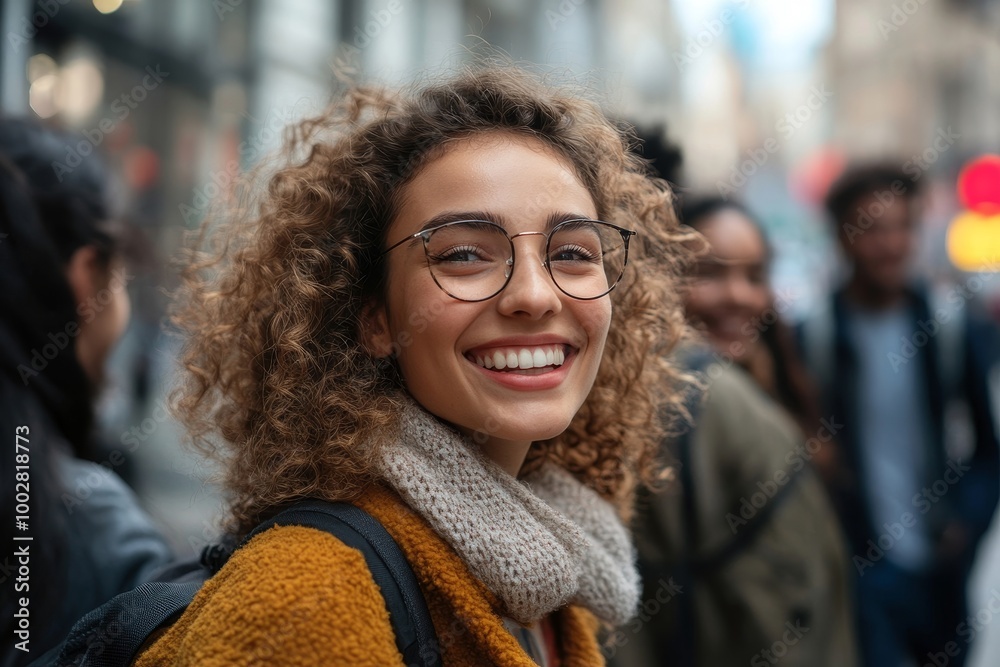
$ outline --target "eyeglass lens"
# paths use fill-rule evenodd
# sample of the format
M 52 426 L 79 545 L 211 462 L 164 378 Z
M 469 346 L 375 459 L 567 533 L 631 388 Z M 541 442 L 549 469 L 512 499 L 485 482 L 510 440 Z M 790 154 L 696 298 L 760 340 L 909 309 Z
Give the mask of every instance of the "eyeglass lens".
M 435 230 L 424 241 L 431 273 L 439 286 L 454 297 L 467 300 L 480 300 L 492 297 L 504 287 L 512 270 L 513 244 L 503 228 L 488 222 L 469 221 L 448 225 Z M 583 299 L 595 298 L 608 292 L 623 274 L 626 258 L 625 244 L 621 232 L 617 228 L 595 221 L 582 220 L 562 222 L 554 228 L 548 239 L 547 260 L 551 276 L 559 289 L 573 297 Z

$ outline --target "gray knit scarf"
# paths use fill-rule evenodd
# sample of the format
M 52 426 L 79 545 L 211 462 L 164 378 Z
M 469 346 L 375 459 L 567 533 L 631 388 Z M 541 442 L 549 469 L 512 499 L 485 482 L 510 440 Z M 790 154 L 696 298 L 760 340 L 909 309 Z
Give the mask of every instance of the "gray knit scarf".
M 385 445 L 380 468 L 384 480 L 453 547 L 474 575 L 502 601 L 509 617 L 528 625 L 570 602 L 583 606 L 611 625 L 622 625 L 636 613 L 641 588 L 628 533 L 610 504 L 567 472 L 549 464 L 519 481 L 483 455 L 472 441 L 444 424 L 409 400 L 400 417 L 398 439 Z

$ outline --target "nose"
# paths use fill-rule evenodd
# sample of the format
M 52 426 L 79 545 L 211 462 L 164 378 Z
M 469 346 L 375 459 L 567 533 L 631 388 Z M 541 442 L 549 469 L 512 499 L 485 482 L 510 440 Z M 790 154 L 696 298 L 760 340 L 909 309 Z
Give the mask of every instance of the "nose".
M 555 284 L 543 263 L 544 245 L 544 238 L 540 238 L 534 243 L 522 242 L 522 254 L 515 253 L 515 258 L 510 279 L 506 287 L 499 295 L 498 308 L 501 313 L 508 316 L 539 320 L 554 315 L 562 310 L 562 293 Z
M 755 288 L 745 276 L 731 276 L 725 281 L 723 294 L 726 303 L 735 308 L 746 308 L 752 306 L 754 301 Z
M 888 231 L 881 240 L 881 248 L 884 254 L 888 255 L 895 259 L 904 259 L 909 255 L 913 237 L 912 233 L 907 229 L 901 226 Z

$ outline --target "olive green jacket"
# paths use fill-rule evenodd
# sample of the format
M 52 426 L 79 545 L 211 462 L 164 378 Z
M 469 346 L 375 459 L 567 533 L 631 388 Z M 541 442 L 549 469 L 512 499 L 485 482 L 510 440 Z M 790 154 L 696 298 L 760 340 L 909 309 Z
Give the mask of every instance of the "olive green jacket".
M 645 581 L 644 602 L 637 620 L 608 639 L 608 651 L 617 667 L 677 664 L 663 638 L 676 636 L 682 613 L 693 614 L 691 636 L 698 666 L 710 667 L 781 665 L 785 667 L 852 667 L 857 664 L 849 566 L 840 528 L 821 482 L 809 464 L 819 441 L 808 442 L 790 416 L 739 367 L 714 363 L 707 368 L 705 401 L 696 411 L 696 426 L 690 437 L 690 477 L 694 491 L 694 544 L 688 544 L 684 521 L 684 496 L 678 485 L 644 499 L 639 508 L 636 534 Z M 694 575 L 687 580 L 678 568 L 685 555 L 693 557 Z M 732 554 L 721 556 L 745 530 L 744 543 Z M 823 430 L 813 438 L 828 437 Z

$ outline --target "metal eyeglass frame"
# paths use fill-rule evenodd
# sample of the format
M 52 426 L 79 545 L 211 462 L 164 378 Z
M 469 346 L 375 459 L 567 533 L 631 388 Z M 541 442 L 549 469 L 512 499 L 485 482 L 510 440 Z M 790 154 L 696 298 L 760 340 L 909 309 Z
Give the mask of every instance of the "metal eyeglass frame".
M 451 297 L 464 302 L 481 302 L 495 297 L 507 287 L 513 274 L 513 267 L 516 257 L 516 249 L 512 240 L 520 236 L 540 235 L 545 237 L 545 250 L 543 263 L 554 285 L 563 293 L 571 298 L 583 301 L 593 300 L 604 297 L 614 289 L 623 277 L 628 261 L 629 240 L 632 236 L 636 236 L 637 232 L 604 221 L 581 218 L 562 221 L 554 226 L 549 232 L 533 231 L 520 232 L 512 236 L 500 225 L 490 221 L 473 219 L 452 221 L 426 229 L 406 237 L 391 246 L 381 253 L 381 257 L 407 242 L 417 238 L 422 238 L 425 257 L 429 261 L 428 241 L 433 233 L 443 228 L 459 224 L 476 223 L 489 225 L 498 229 L 508 239 L 511 251 L 510 258 L 506 260 L 505 280 L 499 289 L 485 297 L 477 299 L 467 299 L 454 295 L 442 286 L 432 270 L 431 276 L 437 286 Z M 549 245 L 553 234 L 564 225 L 581 222 L 601 224 L 616 230 L 621 234 L 624 246 L 624 259 L 620 273 L 606 291 L 593 297 L 577 297 L 563 289 L 553 275 L 549 260 Z

